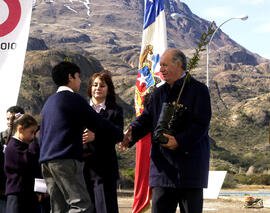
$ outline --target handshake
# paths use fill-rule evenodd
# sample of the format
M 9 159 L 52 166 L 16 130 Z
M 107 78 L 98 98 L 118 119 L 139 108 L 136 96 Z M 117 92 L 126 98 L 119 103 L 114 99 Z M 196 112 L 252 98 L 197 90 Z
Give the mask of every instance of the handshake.
M 154 138 L 152 139 L 155 144 L 157 139 L 159 141 L 159 139 L 165 142 L 166 143 L 159 142 L 160 145 L 161 146 L 168 149 L 173 150 L 177 149 L 179 145 L 174 136 L 169 134 L 167 134 L 167 132 L 162 131 L 158 131 L 157 138 Z M 122 150 L 126 150 L 132 146 L 134 141 L 133 142 L 132 135 L 132 126 L 129 126 L 127 130 L 124 132 L 124 136 L 123 141 L 119 143 L 119 149 Z
M 188 111 L 187 107 L 183 106 L 182 104 L 170 103 L 163 103 L 159 119 L 156 126 L 154 131 L 152 133 L 152 142 L 161 146 L 168 149 L 175 150 L 179 145 L 180 141 L 176 141 L 174 135 L 184 130 L 185 126 L 187 123 L 187 115 Z M 135 128 L 130 125 L 126 131 L 124 133 L 124 137 L 123 141 L 119 143 L 119 149 L 121 150 L 125 150 L 133 145 L 134 142 L 132 136 L 132 128 Z
M 132 140 L 132 126 L 129 126 L 127 130 L 124 132 L 124 136 L 123 141 L 119 143 L 119 149 L 122 150 L 126 150 L 131 147 L 130 141 L 131 142 Z

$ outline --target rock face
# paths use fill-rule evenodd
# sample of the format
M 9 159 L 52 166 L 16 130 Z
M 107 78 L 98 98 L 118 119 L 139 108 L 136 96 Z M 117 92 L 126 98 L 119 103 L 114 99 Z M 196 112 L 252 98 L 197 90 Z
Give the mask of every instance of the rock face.
M 225 52 L 226 51 L 217 52 L 214 57 L 214 58 L 218 59 L 213 62 L 217 65 L 223 64 L 226 63 L 241 63 L 247 65 L 251 65 L 255 66 L 259 64 L 259 62 L 255 56 L 249 53 L 244 49 L 236 49 L 235 51 Z
M 241 102 L 233 107 L 232 110 L 235 114 L 237 112 L 243 116 L 245 116 L 249 119 L 256 125 L 260 126 L 261 127 L 266 126 L 269 124 L 270 116 L 270 93 L 266 93 L 268 94 L 261 95 L 256 97 L 257 98 L 245 99 L 247 100 Z
M 74 43 L 81 42 L 89 42 L 90 44 L 91 40 L 90 37 L 85 34 L 74 35 L 73 33 L 70 34 L 64 37 L 59 38 L 58 43 L 65 43 L 76 42 Z
M 48 48 L 45 43 L 44 40 L 31 37 L 29 37 L 27 47 L 27 51 L 36 50 L 47 50 Z
M 43 105 L 49 96 L 53 94 L 57 89 L 51 78 L 51 73 L 52 67 L 59 63 L 67 58 L 78 65 L 81 70 L 80 77 L 82 81 L 81 86 L 80 93 L 86 98 L 86 90 L 89 80 L 90 76 L 94 74 L 95 72 L 99 72 L 103 69 L 101 65 L 95 58 L 91 57 L 82 56 L 82 55 L 64 51 L 56 50 L 47 50 L 45 51 L 31 51 L 27 52 L 25 62 L 18 102 L 18 105 L 22 106 L 25 110 L 29 112 L 38 118 L 40 114 Z

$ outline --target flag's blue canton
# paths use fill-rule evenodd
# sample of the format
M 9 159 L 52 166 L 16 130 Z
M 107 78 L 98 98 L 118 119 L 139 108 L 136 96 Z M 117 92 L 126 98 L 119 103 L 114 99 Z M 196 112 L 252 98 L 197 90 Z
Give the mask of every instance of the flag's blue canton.
M 148 66 L 145 66 L 139 70 L 140 76 L 140 78 L 138 80 L 140 81 L 140 85 L 143 84 L 145 84 L 146 88 L 148 88 L 154 85 L 155 84 L 154 79 L 152 75 L 151 71 L 150 71 Z
M 144 25 L 144 29 L 145 29 L 154 22 L 156 18 L 163 9 L 164 11 L 164 0 L 155 0 L 149 1 L 151 0 L 146 0 L 145 9 Z

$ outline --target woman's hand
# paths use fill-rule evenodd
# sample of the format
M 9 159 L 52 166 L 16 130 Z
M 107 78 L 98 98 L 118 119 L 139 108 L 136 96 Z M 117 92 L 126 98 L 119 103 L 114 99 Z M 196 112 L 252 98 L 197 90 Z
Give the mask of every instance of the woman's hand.
M 129 142 L 131 141 L 132 135 L 132 126 L 129 126 L 127 130 L 124 132 L 124 136 L 123 141 L 119 143 L 119 149 L 122 150 L 127 150 L 128 148 Z

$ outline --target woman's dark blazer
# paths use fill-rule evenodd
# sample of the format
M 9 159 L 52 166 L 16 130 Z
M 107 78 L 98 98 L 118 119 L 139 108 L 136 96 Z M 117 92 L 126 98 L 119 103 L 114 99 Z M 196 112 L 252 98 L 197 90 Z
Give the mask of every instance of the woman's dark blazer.
M 106 177 L 112 180 L 117 180 L 119 177 L 119 171 L 116 151 L 115 146 L 119 141 L 112 140 L 111 136 L 105 132 L 100 131 L 95 134 L 95 141 L 91 142 L 94 148 L 94 152 L 86 159 L 85 165 L 85 169 L 91 169 L 99 178 L 106 179 Z M 120 128 L 123 129 L 124 124 L 123 119 L 123 111 L 121 107 L 117 105 L 112 105 L 106 104 L 106 109 L 104 110 L 102 109 L 99 114 Z

